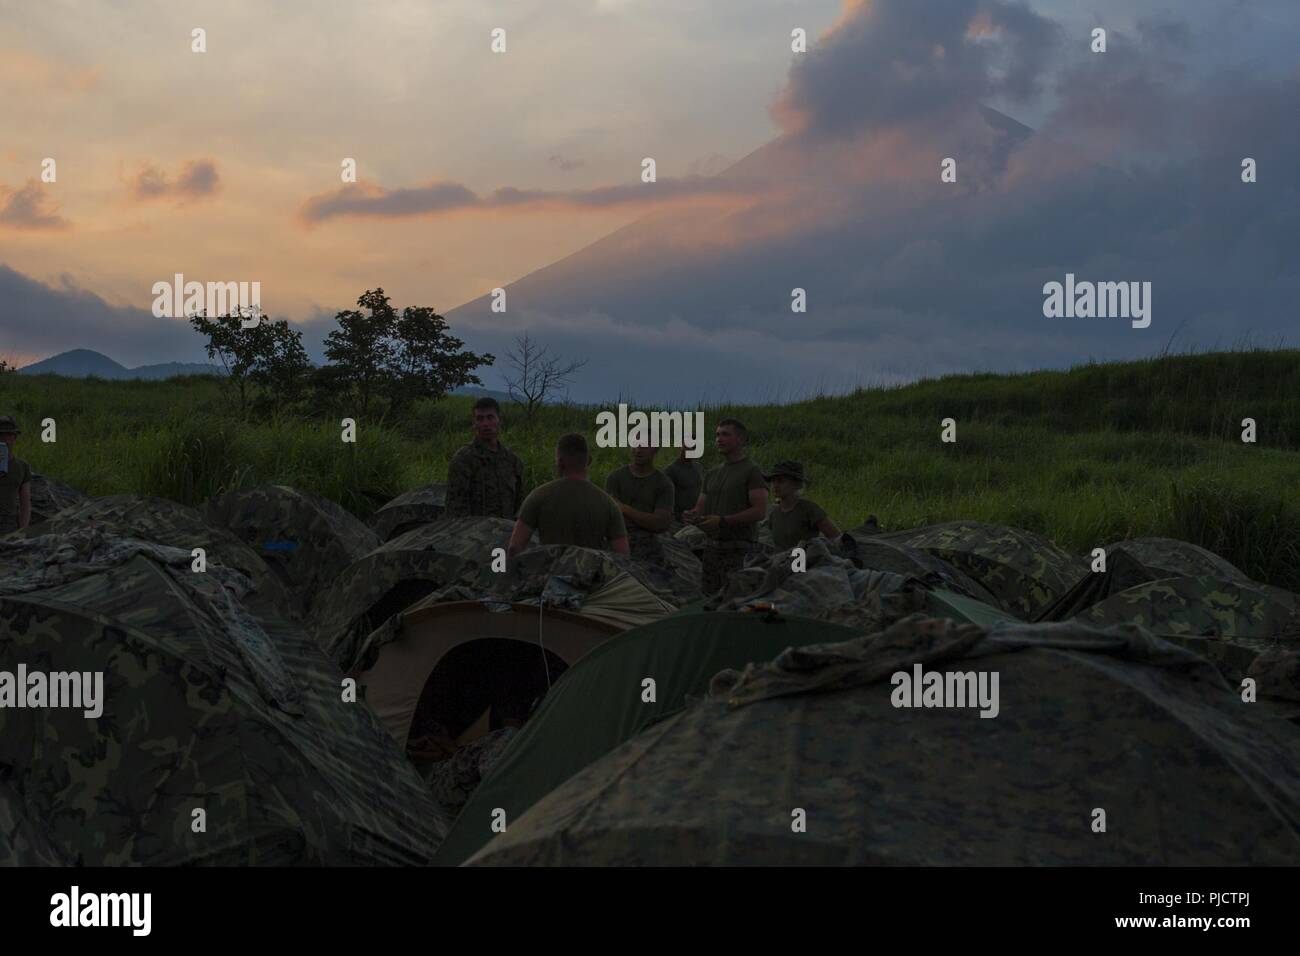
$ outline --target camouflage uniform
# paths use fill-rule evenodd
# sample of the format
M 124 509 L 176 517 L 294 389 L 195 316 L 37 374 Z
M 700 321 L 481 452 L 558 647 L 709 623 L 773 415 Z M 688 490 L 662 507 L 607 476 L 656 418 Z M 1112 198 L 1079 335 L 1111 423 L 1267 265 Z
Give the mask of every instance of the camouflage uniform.
M 445 517 L 484 516 L 514 518 L 523 500 L 523 461 L 502 444 L 494 451 L 477 438 L 472 443 L 461 447 L 452 458 L 448 470 Z
M 753 542 L 741 540 L 735 541 L 721 541 L 709 540 L 701 555 L 701 591 L 706 596 L 715 594 L 725 586 L 731 574 L 744 568 L 747 558 L 756 547 Z

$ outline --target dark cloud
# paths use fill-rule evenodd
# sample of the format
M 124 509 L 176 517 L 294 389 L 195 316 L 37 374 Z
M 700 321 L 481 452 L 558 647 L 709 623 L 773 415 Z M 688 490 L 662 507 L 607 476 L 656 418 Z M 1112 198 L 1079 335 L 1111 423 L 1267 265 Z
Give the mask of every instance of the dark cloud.
M 795 59 L 786 89 L 773 107 L 773 116 L 786 131 L 812 138 L 841 138 L 876 130 L 941 122 L 946 117 L 963 115 L 990 98 L 1027 99 L 1035 95 L 1053 58 L 1059 27 L 1020 4 L 991 0 L 876 0 L 868 3 L 850 3 L 837 27 L 815 48 Z
M 160 167 L 149 164 L 143 165 L 129 183 L 131 192 L 136 199 L 145 200 L 168 198 L 187 200 L 200 198 L 215 194 L 220 187 L 220 178 L 214 161 L 210 159 L 198 159 L 185 162 L 173 182 Z
M 388 190 L 372 184 L 358 183 L 307 199 L 300 210 L 301 221 L 317 223 L 340 217 L 406 218 L 472 210 L 486 211 L 535 207 L 583 209 L 597 209 L 631 205 L 647 205 L 684 199 L 742 195 L 751 187 L 739 182 L 725 183 L 706 177 L 688 177 L 680 179 L 661 179 L 652 183 L 635 183 L 582 190 L 549 191 L 502 187 L 482 196 L 456 182 L 437 182 L 417 187 Z
M 0 227 L 28 230 L 61 230 L 69 228 L 72 224 L 48 208 L 50 204 L 49 195 L 35 179 L 30 179 L 21 189 L 0 186 Z

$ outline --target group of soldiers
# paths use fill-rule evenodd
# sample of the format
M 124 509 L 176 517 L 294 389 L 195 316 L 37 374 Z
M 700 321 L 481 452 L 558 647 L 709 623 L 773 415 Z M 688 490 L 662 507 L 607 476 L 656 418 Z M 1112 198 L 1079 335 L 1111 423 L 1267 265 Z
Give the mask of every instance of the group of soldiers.
M 543 545 L 560 544 L 608 550 L 652 562 L 664 561 L 661 537 L 681 525 L 694 525 L 707 535 L 702 557 L 702 592 L 709 595 L 721 589 L 730 573 L 743 567 L 747 556 L 756 549 L 758 524 L 767 519 L 776 547 L 786 549 L 819 534 L 835 539 L 841 533 L 823 509 L 800 494 L 806 480 L 801 462 L 784 461 L 766 473 L 748 457 L 746 428 L 737 418 L 722 418 L 715 427 L 715 444 L 723 463 L 707 473 L 682 447 L 673 463 L 661 470 L 654 465 L 658 449 L 648 445 L 630 448 L 630 462 L 607 476 L 604 492 L 590 480 L 591 455 L 584 435 L 567 433 L 556 442 L 556 477 L 524 496 L 524 463 L 500 441 L 501 415 L 497 400 L 483 396 L 473 406 L 474 440 L 457 451 L 448 468 L 446 507 L 447 516 L 489 515 L 516 519 L 508 550 L 511 557 L 526 549 L 535 531 Z M 777 500 L 769 510 L 769 482 Z
M 446 511 L 447 516 L 489 515 L 516 519 L 508 550 L 511 557 L 527 548 L 535 531 L 543 544 L 575 545 L 627 554 L 644 561 L 663 563 L 662 536 L 683 525 L 694 525 L 707 536 L 702 558 L 702 591 L 714 594 L 757 546 L 757 524 L 767 519 L 776 547 L 786 549 L 819 534 L 834 538 L 840 533 L 823 509 L 800 494 L 806 479 L 798 461 L 783 461 L 766 474 L 748 456 L 746 427 L 734 417 L 717 422 L 714 442 L 723 462 L 705 475 L 698 459 L 688 458 L 683 447 L 673 462 L 661 471 L 654 463 L 659 449 L 645 445 L 630 449 L 630 462 L 608 475 L 603 491 L 590 480 L 591 457 L 585 436 L 567 433 L 557 441 L 555 456 L 557 477 L 524 496 L 524 463 L 500 441 L 501 415 L 497 400 L 483 396 L 473 406 L 474 441 L 458 449 L 448 468 Z M 0 416 L 0 534 L 26 527 L 30 521 L 30 466 L 13 454 L 20 430 L 13 418 Z M 769 509 L 769 483 L 777 501 Z

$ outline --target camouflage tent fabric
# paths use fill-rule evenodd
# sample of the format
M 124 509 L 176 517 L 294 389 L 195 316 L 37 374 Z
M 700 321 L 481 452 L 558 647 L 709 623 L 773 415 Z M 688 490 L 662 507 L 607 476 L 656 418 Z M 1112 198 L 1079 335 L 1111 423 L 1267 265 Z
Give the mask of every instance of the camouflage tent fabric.
M 988 604 L 945 588 L 951 579 L 948 575 L 922 570 L 929 562 L 942 563 L 928 556 L 912 565 L 924 576 L 856 567 L 851 561 L 836 555 L 839 550 L 824 539 L 805 541 L 806 568 L 796 572 L 789 552 L 777 552 L 764 560 L 756 559 L 739 572 L 733 573 L 721 593 L 705 600 L 703 607 L 709 610 L 730 611 L 768 610 L 870 630 L 879 629 L 922 610 L 934 615 L 990 623 L 1014 618 L 999 608 L 995 600 Z M 879 552 L 890 558 L 900 557 L 894 566 L 908 566 L 906 554 L 890 550 L 898 546 L 884 545 Z
M 428 606 L 465 601 L 480 602 L 504 611 L 512 607 L 532 605 L 581 613 L 589 595 L 607 595 L 610 586 L 620 583 L 626 609 L 636 617 L 648 612 L 661 617 L 678 609 L 645 583 L 651 566 L 628 557 L 578 546 L 534 546 L 515 557 L 503 572 L 492 571 L 491 565 L 464 565 L 455 580 L 435 588 L 384 618 L 373 612 L 365 620 L 374 626 L 368 634 L 353 633 L 348 640 L 348 657 L 362 670 L 371 665 L 378 650 L 402 633 L 402 615 L 413 614 Z M 602 621 L 617 617 L 607 599 L 595 616 Z
M 416 527 L 439 520 L 445 512 L 446 488 L 445 483 L 434 483 L 412 489 L 394 498 L 380 508 L 371 518 L 369 525 L 381 541 L 388 541 Z
M 458 583 L 468 584 L 478 578 L 480 568 L 490 568 L 493 548 L 505 548 L 514 522 L 496 517 L 464 517 L 421 526 L 384 543 L 340 572 L 328 590 L 316 597 L 306 626 L 324 652 L 345 671 L 367 666 L 360 658 L 362 645 L 366 638 L 384 623 L 434 591 Z
M 1124 549 L 1109 553 L 1105 571 L 1088 571 L 1076 584 L 1039 612 L 1035 620 L 1042 622 L 1062 621 L 1071 619 L 1115 594 L 1166 576 L 1147 568 L 1135 557 Z
M 706 610 L 738 611 L 770 608 L 784 614 L 813 618 L 847 626 L 876 629 L 925 608 L 924 584 L 918 578 L 881 571 L 858 570 L 846 559 L 835 557 L 824 539 L 814 539 L 804 543 L 807 569 L 795 572 L 789 552 L 776 553 L 761 564 L 755 563 L 731 574 L 727 583 L 718 594 L 705 600 Z
M 1283 639 L 1300 648 L 1300 614 L 1261 589 L 1211 577 L 1173 577 L 1147 582 L 1117 593 L 1081 612 L 1073 619 L 1082 623 L 1104 625 L 1124 622 L 1142 625 L 1166 638 L 1203 653 L 1224 667 L 1234 679 L 1248 670 L 1258 654 Z
M 1131 625 L 1103 629 L 1074 624 L 1003 624 L 990 629 L 915 615 L 879 633 L 835 643 L 789 649 L 770 662 L 720 672 L 706 697 L 645 731 L 571 777 L 497 835 L 468 861 L 478 865 L 894 864 L 955 865 L 1294 865 L 1300 861 L 1300 737 L 1292 725 L 1242 700 L 1207 661 Z M 996 715 L 986 719 L 975 706 L 897 707 L 903 687 L 896 674 L 914 677 L 917 671 L 940 674 L 940 686 L 957 686 L 948 675 L 999 676 Z
M 285 486 L 266 486 L 217 496 L 208 502 L 205 515 L 208 524 L 228 530 L 255 550 L 272 570 L 278 574 L 301 609 L 306 610 L 316 594 L 331 584 L 340 571 L 378 546 L 379 538 L 358 519 L 330 500 Z
M 996 596 L 976 580 L 945 561 L 925 551 L 881 538 L 878 529 L 869 532 L 857 529 L 844 533 L 834 545 L 832 552 L 851 561 L 856 567 L 905 575 L 922 579 L 928 586 L 955 592 L 993 606 L 1000 604 Z
M 401 613 L 427 604 L 456 601 L 480 601 L 502 605 L 544 602 L 549 606 L 577 610 L 587 594 L 615 580 L 621 574 L 630 574 L 646 589 L 675 609 L 682 599 L 699 599 L 698 580 L 687 582 L 683 572 L 607 552 L 568 546 L 534 546 L 515 557 L 502 572 L 493 570 L 492 549 L 506 547 L 513 521 L 485 516 L 449 519 L 422 526 L 391 540 L 343 571 L 328 592 L 319 598 L 309 626 L 324 650 L 347 671 L 372 665 L 374 651 L 394 635 L 393 620 Z
M 518 731 L 516 727 L 508 726 L 491 732 L 468 745 L 458 748 L 449 758 L 430 763 L 421 771 L 433 797 L 444 810 L 454 814 L 460 812 L 483 778 L 487 776 Z
M 909 530 L 885 533 L 879 536 L 881 540 L 899 543 L 934 554 L 974 578 L 998 598 L 1003 609 L 1022 619 L 1031 620 L 1068 590 L 1087 573 L 1087 565 L 1046 538 L 1020 529 L 971 521 L 956 521 Z
M 1225 559 L 1202 547 L 1177 539 L 1153 537 L 1115 542 L 1104 547 L 1109 562 L 1115 554 L 1121 552 L 1132 556 L 1156 578 L 1173 577 L 1212 577 L 1240 584 L 1251 584 L 1251 579 Z
M 163 498 L 141 495 L 116 495 L 86 500 L 58 514 L 55 518 L 16 533 L 26 537 L 61 535 L 81 529 L 93 528 L 115 537 L 145 541 L 190 552 L 196 548 L 204 548 L 207 564 L 216 564 L 241 572 L 251 580 L 251 587 L 242 600 L 249 610 L 259 618 L 278 619 L 296 617 L 296 605 L 279 580 L 258 554 L 228 531 L 210 526 L 196 510 Z
M 234 575 L 191 573 L 179 563 L 185 556 L 147 543 L 106 541 L 102 531 L 70 531 L 89 548 L 73 559 L 86 573 L 69 574 L 50 586 L 0 595 L 0 670 L 103 673 L 102 714 L 88 719 L 79 708 L 0 708 L 0 765 L 6 767 L 3 822 L 30 821 L 45 842 L 9 838 L 10 863 L 45 863 L 50 847 L 69 862 L 90 865 L 151 864 L 420 864 L 430 859 L 448 823 L 415 773 L 363 703 L 344 701 L 341 675 L 296 627 L 282 620 L 261 631 L 248 613 L 240 614 Z M 196 833 L 194 810 L 203 810 L 205 828 Z
M 31 517 L 32 524 L 48 520 L 60 511 L 74 506 L 86 500 L 86 495 L 48 476 L 34 472 L 30 483 Z

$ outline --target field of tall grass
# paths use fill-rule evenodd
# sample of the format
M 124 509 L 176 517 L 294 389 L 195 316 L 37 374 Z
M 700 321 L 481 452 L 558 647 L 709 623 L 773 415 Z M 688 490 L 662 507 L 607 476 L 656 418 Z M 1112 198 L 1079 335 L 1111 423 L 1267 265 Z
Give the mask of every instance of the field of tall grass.
M 753 457 L 763 465 L 785 458 L 802 459 L 813 481 L 807 492 L 845 529 L 874 514 L 887 529 L 962 518 L 1005 523 L 1042 533 L 1077 553 L 1127 537 L 1166 536 L 1189 540 L 1217 552 L 1257 579 L 1300 592 L 1300 350 L 1271 350 L 1171 356 L 1139 362 L 1087 365 L 1063 372 L 957 376 L 779 406 L 705 407 L 707 428 L 727 414 L 747 422 Z M 469 438 L 470 398 L 455 396 L 418 405 L 399 421 L 359 421 L 357 444 L 342 444 L 338 419 L 307 421 L 299 414 L 241 422 L 217 378 L 186 378 L 157 382 L 82 380 L 9 374 L 0 381 L 0 411 L 11 410 L 26 426 L 18 452 L 40 470 L 94 496 L 137 491 L 196 505 L 215 493 L 269 483 L 289 484 L 332 498 L 363 518 L 400 491 L 444 477 L 450 455 Z M 525 461 L 530 486 L 551 478 L 554 439 L 567 430 L 594 436 L 596 408 L 552 404 L 527 424 L 507 406 L 505 440 Z M 619 449 L 596 449 L 592 476 L 599 482 L 627 456 Z M 55 418 L 58 442 L 41 444 L 39 421 Z M 940 443 L 940 421 L 957 420 L 957 443 Z M 1242 419 L 1257 422 L 1257 443 L 1241 443 Z M 710 445 L 704 464 L 717 461 Z

